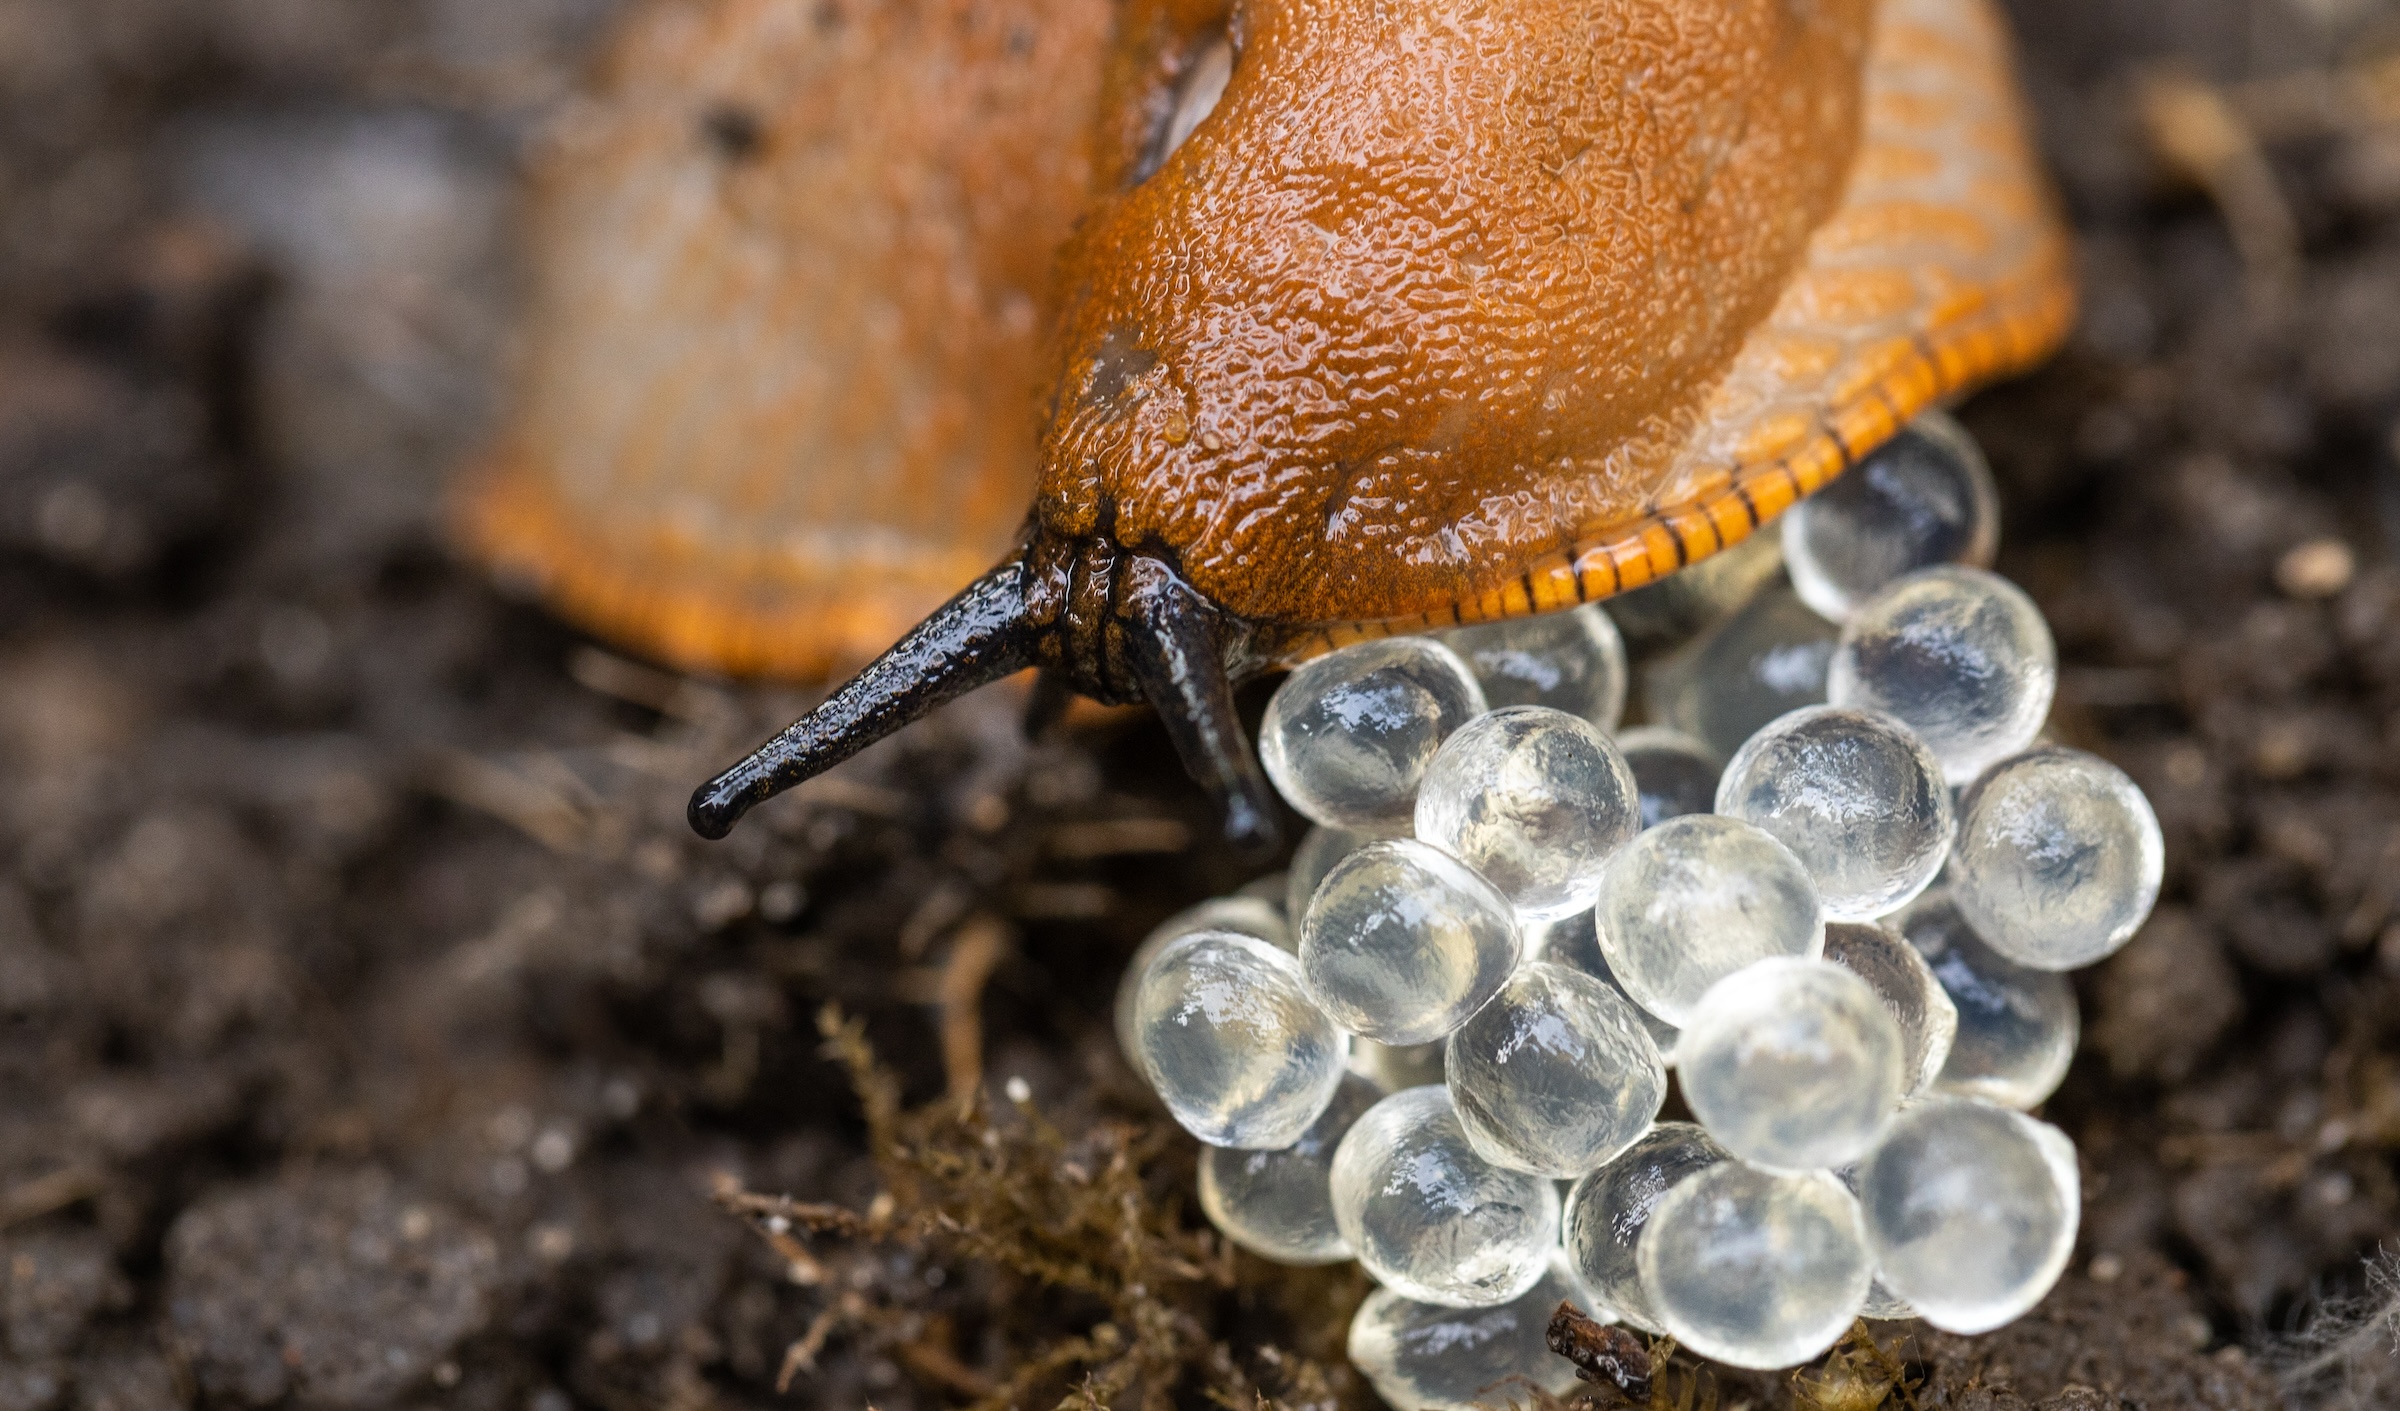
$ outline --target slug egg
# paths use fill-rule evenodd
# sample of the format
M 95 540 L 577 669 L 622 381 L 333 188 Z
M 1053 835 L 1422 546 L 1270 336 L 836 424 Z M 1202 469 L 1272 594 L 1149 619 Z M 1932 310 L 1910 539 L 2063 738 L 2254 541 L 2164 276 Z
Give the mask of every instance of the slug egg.
M 1722 763 L 1701 742 L 1677 730 L 1660 726 L 1644 726 L 1623 732 L 1615 741 L 1634 777 L 1640 805 L 1642 828 L 1654 827 L 1669 818 L 1712 811 Z
M 1717 812 L 1753 823 L 1785 844 L 1809 871 L 1828 920 L 1868 920 L 1894 910 L 1923 890 L 1940 871 L 1950 844 L 1953 823 L 1951 800 L 1933 756 L 1909 728 L 1889 715 L 1822 705 L 1791 712 L 1760 730 L 1734 755 L 1719 784 Z
M 1248 1150 L 1203 1146 L 1197 1171 L 1200 1206 L 1213 1225 L 1233 1242 L 1273 1262 L 1292 1265 L 1325 1264 L 1348 1258 L 1352 1255 L 1333 1219 L 1329 1173 L 1334 1152 L 1351 1125 L 1381 1097 L 1379 1089 L 1363 1078 L 1351 1074 L 1341 1079 L 1331 1103 L 1293 1145 L 1277 1150 Z
M 1995 951 L 1976 936 L 1944 888 L 1936 888 L 1893 919 L 1912 948 L 1922 956 L 1958 1015 L 1955 1036 L 1935 1088 L 2021 1110 L 2035 1107 L 2053 1093 L 2065 1077 L 2080 1035 L 2079 1012 L 2071 982 L 2064 974 L 2022 966 Z
M 1813 1170 L 1846 1164 L 1872 1148 L 1899 1105 L 1907 1076 L 1900 1029 L 1867 983 L 1829 960 L 1769 959 L 1721 980 L 1701 998 L 1678 1043 L 1677 1060 L 1681 1092 L 1704 1128 L 1723 1146 L 1745 1160 L 1784 1170 Z
M 1448 1040 L 1446 1074 L 1458 1119 L 1475 1151 L 1500 1165 L 1563 1179 L 1575 1178 L 1623 1150 L 1649 1128 L 1665 1098 L 1666 1068 L 1635 1006 L 1601 981 L 1562 966 L 1537 961 L 1524 966 Z
M 1942 566 L 1899 578 L 1860 606 L 1844 626 L 1829 669 L 1828 696 L 1832 704 L 1882 711 L 1906 723 L 1926 743 L 1952 786 L 1965 785 L 1995 762 L 2031 745 L 2047 718 L 2057 682 L 2056 650 L 2046 622 L 2029 597 L 2008 581 L 1981 569 Z
M 1985 458 L 1971 437 L 1948 415 L 1929 410 L 1841 477 L 1785 512 L 1780 533 L 1787 567 L 1798 597 L 1830 621 L 1843 622 L 1857 605 L 1895 579 L 1919 569 L 1947 563 L 1989 567 L 1998 544 L 1999 500 Z
M 1474 871 L 1436 848 L 1409 839 L 1370 842 L 1343 859 L 1321 883 L 1301 925 L 1300 962 L 1310 994 L 1347 1030 L 1393 1045 L 1416 1045 L 1445 1037 L 1497 991 L 1518 963 L 1523 942 L 1506 898 Z
M 1633 775 L 1613 743 L 1585 719 L 1541 706 L 1509 706 L 1472 720 L 1444 742 L 1427 771 L 1414 809 L 1416 837 L 1464 861 L 1508 898 L 1522 919 L 1549 920 L 1589 909 L 1598 895 L 1601 863 L 1640 827 L 1639 799 Z
M 1792 851 L 1765 832 L 1740 820 L 1716 815 L 1690 815 L 1642 832 L 1609 860 L 1595 914 L 1596 935 L 1611 972 L 1638 1004 L 1671 1025 L 1685 1026 L 1701 993 L 1726 976 L 1767 957 L 1815 957 L 1823 947 L 1823 924 L 1816 887 Z
M 1439 633 L 1437 639 L 1466 661 L 1480 685 L 1488 706 L 1534 705 L 1556 709 L 1584 719 L 1603 732 L 1616 729 L 1627 695 L 1628 671 L 1623 640 L 1615 624 L 1596 602 L 1565 611 L 1462 627 Z
M 1836 1178 L 1825 1172 L 1785 1174 L 1727 1161 L 1688 1177 L 1658 1201 L 1636 1249 L 1644 1294 L 1668 1333 L 1702 1355 L 1736 1366 L 1763 1370 L 1793 1366 L 1822 1352 L 1838 1339 L 1862 1310 L 1874 1271 L 1858 1203 Z
M 1204 930 L 1223 931 L 1249 936 L 1290 952 L 1297 948 L 1283 915 L 1271 902 L 1239 895 L 1210 899 L 1175 914 L 1152 930 L 1130 956 L 1115 993 L 1112 1018 L 1119 1046 L 1137 1075 L 1148 1081 L 1137 1030 L 1137 1008 L 1141 981 L 1155 957 L 1176 939 Z
M 1487 707 L 1473 673 L 1453 651 L 1425 637 L 1401 637 L 1358 644 L 1310 661 L 1291 672 L 1271 698 L 1260 727 L 1258 753 L 1269 777 L 1291 806 L 1320 825 L 1366 831 L 1403 831 L 1410 825 L 1418 786 L 1443 740 Z
M 1350 1325 L 1346 1352 L 1351 1362 L 1395 1411 L 1467 1411 L 1502 1403 L 1528 1384 L 1561 1398 L 1577 1386 L 1575 1366 L 1548 1348 L 1547 1327 L 1560 1302 L 1586 1303 L 1588 1298 L 1555 1252 L 1538 1280 L 1523 1295 L 1500 1305 L 1465 1309 L 1412 1300 L 1390 1289 L 1377 1289 L 1361 1304 Z
M 2073 1248 L 2081 1204 L 2073 1146 L 2057 1129 L 2018 1113 L 1952 1097 L 1914 1106 L 1897 1121 L 1884 1143 L 1860 1166 L 1856 1178 L 1866 1231 L 1884 1284 L 1931 1325 L 1968 1335 L 1992 1330 L 2029 1310 L 2056 1282 Z
M 1459 1122 L 1446 1087 L 1430 1086 L 1398 1092 L 1381 1100 L 1352 1126 L 1336 1150 L 1330 1180 L 1337 1226 L 1367 1271 L 1389 1290 L 1414 1300 L 1456 1307 L 1489 1307 L 1518 1299 L 1542 1277 L 1559 1237 L 1559 1193 L 1549 1178 L 1496 1166 L 1475 1151 Z
M 1978 935 L 2009 959 L 2040 969 L 2065 970 L 2094 963 L 2121 948 L 2147 918 L 2157 898 L 2163 875 L 2163 839 L 2155 814 L 2138 786 L 2114 765 L 2078 750 L 2040 748 L 2002 762 L 1973 784 L 1962 800 L 1952 879 L 1953 900 Z
M 1583 912 L 1543 926 L 1529 937 L 1528 959 L 1545 961 L 1590 976 L 1624 999 L 1641 1021 L 1664 1059 L 1670 1065 L 1679 1030 L 1636 1002 L 1615 975 L 1599 943 L 1593 912 Z
M 1666 1330 L 1642 1291 L 1637 1260 L 1637 1245 L 1659 1201 L 1686 1177 L 1733 1158 L 1700 1127 L 1688 1122 L 1661 1122 L 1614 1159 L 1578 1179 L 1565 1200 L 1565 1246 L 1575 1270 L 1598 1304 L 1622 1321 L 1655 1334 Z
M 1176 939 L 1160 952 L 1143 977 L 1137 997 L 1135 1025 L 1142 1065 L 1170 1113 L 1183 1128 L 1210 1145 L 1270 1150 L 1288 1147 L 1300 1139 L 1330 1104 L 1344 1072 L 1345 1036 L 1310 998 L 1294 957 L 1256 938 L 1220 931 L 1203 931 Z
M 1371 832 L 1333 828 L 1317 825 L 1310 828 L 1299 843 L 1285 875 L 1284 899 L 1285 917 L 1295 935 L 1319 884 L 1338 862 L 1367 843 L 1385 837 L 1405 835 L 1406 830 Z
M 1805 606 L 1786 586 L 1778 585 L 1764 591 L 1717 627 L 1650 669 L 1644 685 L 1652 719 L 1697 739 L 1718 758 L 1730 756 L 1761 727 L 1797 708 L 1826 701 L 1828 668 L 1836 643 L 1836 628 Z
M 1930 1087 L 1938 1078 L 1950 1054 L 1959 1026 L 1958 1010 L 1923 956 L 1897 933 L 1882 924 L 1838 923 L 1828 924 L 1823 958 L 1857 975 L 1873 991 L 1897 1025 L 1903 1044 L 1904 1097 Z

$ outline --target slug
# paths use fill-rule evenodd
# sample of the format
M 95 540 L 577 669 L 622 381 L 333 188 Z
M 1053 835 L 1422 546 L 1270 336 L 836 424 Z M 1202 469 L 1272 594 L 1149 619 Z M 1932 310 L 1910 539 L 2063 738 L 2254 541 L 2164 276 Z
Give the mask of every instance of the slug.
M 703 836 L 723 836 L 746 810 L 964 691 L 1032 665 L 1051 690 L 1156 706 L 1192 775 L 1220 801 L 1235 842 L 1272 841 L 1272 799 L 1232 707 L 1239 681 L 1365 637 L 1561 609 L 1640 585 L 1739 541 L 1881 443 L 1920 409 L 2036 363 L 2062 341 L 2074 311 L 2067 236 L 2029 147 L 2002 23 L 1986 0 L 1235 0 L 1123 0 L 1088 59 L 1090 116 L 1077 137 L 1089 179 L 1052 272 L 1029 510 L 999 560 L 813 711 L 694 795 L 689 818 Z M 1063 111 L 1084 56 L 1062 56 L 1050 102 Z M 715 557 L 706 535 L 683 530 L 674 552 Z M 810 473 L 855 487 L 868 477 L 829 462 Z M 762 477 L 749 504 L 794 492 Z M 877 487 L 888 514 L 905 493 Z

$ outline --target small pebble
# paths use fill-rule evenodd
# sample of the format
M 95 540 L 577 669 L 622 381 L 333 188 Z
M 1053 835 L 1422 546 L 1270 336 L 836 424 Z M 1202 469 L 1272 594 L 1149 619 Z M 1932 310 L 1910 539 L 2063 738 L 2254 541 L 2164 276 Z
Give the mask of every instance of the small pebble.
M 1908 727 L 1885 714 L 1821 705 L 1790 712 L 1759 731 L 1733 756 L 1718 787 L 1717 812 L 1755 824 L 1787 846 L 1814 880 L 1826 920 L 1868 920 L 1897 909 L 1923 890 L 1941 870 L 1953 832 L 1951 798 L 1933 756 Z
M 1288 1265 L 1326 1264 L 1352 1257 L 1334 1221 L 1330 1190 L 1330 1167 L 1341 1137 L 1382 1095 L 1372 1083 L 1355 1075 L 1344 1076 L 1330 1105 L 1294 1145 L 1273 1152 L 1203 1146 L 1199 1162 L 1198 1185 L 1201 1208 L 1209 1220 L 1233 1242 L 1269 1260 Z
M 1616 746 L 1589 721 L 1545 706 L 1505 706 L 1469 722 L 1446 740 L 1425 775 L 1415 807 L 1415 836 L 1467 863 L 1503 893 L 1524 920 L 1549 920 L 1590 909 L 1598 893 L 1601 863 L 1641 827 L 1640 806 L 1634 777 Z
M 2066 1074 L 2080 1037 L 2079 1010 L 2067 975 L 2023 967 L 1992 950 L 1971 929 L 1944 888 L 1933 889 L 1893 919 L 1896 926 L 1926 962 L 1957 1011 L 1957 1031 L 1935 1089 L 2024 1111 L 2038 1105 L 2054 1092 Z
M 1259 756 L 1271 780 L 1294 808 L 1320 825 L 1357 830 L 1405 830 L 1411 823 L 1418 785 L 1444 739 L 1487 708 L 1480 687 L 1465 662 L 1445 646 L 1424 637 L 1401 637 L 1353 645 L 1295 668 L 1270 700 L 1259 730 Z
M 1285 875 L 1284 909 L 1295 943 L 1300 919 L 1304 917 L 1317 887 L 1338 862 L 1365 844 L 1386 837 L 1406 835 L 1407 830 L 1373 832 L 1330 828 L 1313 825 L 1299 843 Z
M 1146 971 L 1137 999 L 1136 1030 L 1143 1064 L 1171 1115 L 1192 1134 L 1213 1146 L 1273 1150 L 1291 1146 L 1329 1106 L 1344 1073 L 1345 1036 L 1311 999 L 1294 957 L 1258 939 L 1221 931 L 1203 931 L 1173 941 Z
M 1546 1337 L 1549 1321 L 1562 1300 L 1584 1304 L 1588 1298 L 1555 1252 L 1541 1276 L 1527 1292 L 1501 1305 L 1466 1309 L 1413 1301 L 1390 1289 L 1377 1289 L 1361 1304 L 1349 1328 L 1348 1359 L 1394 1411 L 1464 1411 L 1522 1400 L 1528 1384 L 1562 1398 L 1577 1386 L 1575 1366 L 1550 1351 Z
M 1830 1168 L 1851 1162 L 1873 1147 L 1898 1108 L 1906 1079 L 1903 1043 L 1896 1023 L 1866 981 L 1827 960 L 1777 958 L 1759 962 L 1717 983 L 1699 1000 L 1677 1046 L 1678 1077 L 1683 1096 L 1707 1132 L 1735 1155 L 1759 1165 L 1794 1171 Z
M 1150 1081 L 1141 1061 L 1136 1024 L 1136 1012 L 1141 981 L 1159 952 L 1182 936 L 1209 929 L 1251 936 L 1289 952 L 1297 947 L 1283 916 L 1272 903 L 1237 896 L 1210 899 L 1170 916 L 1146 936 L 1127 962 L 1115 993 L 1112 1020 L 1120 1049 L 1138 1076 Z
M 1728 1160 L 1689 1177 L 1660 1199 L 1636 1248 L 1644 1293 L 1669 1334 L 1699 1354 L 1731 1365 L 1762 1370 L 1794 1366 L 1827 1350 L 1861 1312 L 1874 1272 L 1858 1203 L 1835 1177 L 1824 1171 L 1783 1175 Z
M 1560 710 L 1584 719 L 1602 731 L 1614 731 L 1622 713 L 1629 683 L 1625 649 L 1616 625 L 1596 602 L 1576 609 L 1447 630 L 1435 638 L 1466 661 L 1479 683 L 1488 706 L 1537 705 Z
M 1634 1004 L 1597 979 L 1560 965 L 1536 961 L 1521 967 L 1500 991 L 1447 1040 L 1446 1074 L 1459 1121 L 1475 1151 L 1499 1165 L 1570 1180 L 1609 1160 L 1649 1130 L 1667 1092 L 1665 1066 Z
M 2022 1114 L 1962 1099 L 1945 1097 L 1914 1106 L 1897 1121 L 1885 1142 L 1860 1167 L 1856 1177 L 1867 1234 L 1883 1282 L 1931 1325 L 1954 1333 L 1973 1334 L 1997 1328 L 2031 1309 L 2056 1282 L 2072 1252 L 2081 1202 L 2070 1142 L 2054 1129 Z
M 1507 1303 L 1526 1293 L 1543 1275 L 1559 1238 L 1559 1193 L 1551 1179 L 1499 1167 L 1476 1153 L 1460 1125 L 1446 1087 L 1428 1086 L 1386 1096 L 1354 1124 L 1335 1153 L 1330 1183 L 1337 1225 L 1368 1273 L 1386 1288 L 1413 1300 L 1457 1307 L 1482 1307 Z
M 1698 739 L 1720 759 L 1731 755 L 1761 727 L 1794 709 L 1826 701 L 1828 671 L 1837 636 L 1836 628 L 1808 608 L 1784 585 L 1764 590 L 1738 613 L 1647 670 L 1644 685 L 1651 719 Z
M 1706 813 L 1677 818 L 1640 834 L 1609 860 L 1595 917 L 1600 947 L 1615 978 L 1640 1005 L 1672 1026 L 1685 1026 L 1694 1003 L 1712 984 L 1752 963 L 1774 956 L 1817 956 L 1822 950 L 1823 922 L 1814 885 L 1794 854 L 1769 834 L 1739 820 Z
M 1670 1065 L 1679 1030 L 1640 1005 L 1616 978 L 1599 944 L 1593 913 L 1585 912 L 1544 925 L 1529 935 L 1528 959 L 1545 961 L 1581 972 L 1601 981 L 1633 1007 L 1666 1062 Z
M 1519 962 L 1522 940 L 1506 898 L 1472 870 L 1434 847 L 1405 838 L 1366 844 L 1343 859 L 1320 885 L 1302 924 L 1300 961 L 1311 994 L 1343 1028 L 1388 1044 L 1415 1045 L 1445 1037 L 1497 991 Z
M 1633 773 L 1640 802 L 1642 828 L 1653 827 L 1669 818 L 1712 811 L 1722 764 L 1696 739 L 1675 729 L 1644 725 L 1617 736 L 1618 747 Z
M 1980 568 L 1942 567 L 1915 572 L 1890 584 L 1858 607 L 1844 626 L 1828 672 L 1828 699 L 1835 705 L 1882 711 L 1909 725 L 1933 752 L 1949 785 L 1964 786 L 1994 763 L 2030 746 L 2046 722 L 2057 684 L 2056 650 L 2049 628 L 2031 599 L 2010 582 Z
M 1684 1178 L 1733 1158 L 1700 1127 L 1690 1122 L 1661 1122 L 1612 1161 L 1577 1180 L 1565 1201 L 1565 1246 L 1571 1263 L 1599 1306 L 1626 1323 L 1657 1335 L 1665 1330 L 1641 1289 L 1636 1253 L 1638 1243 L 1658 1202 Z
M 1792 583 L 1800 598 L 1829 621 L 1842 622 L 1859 604 L 1899 576 L 1939 564 L 1991 565 L 1999 538 L 1999 499 L 1985 458 L 1969 434 L 1945 413 L 1926 412 L 1847 473 L 1785 513 L 1780 534 Z
M 1959 1026 L 1958 1010 L 1923 956 L 1894 930 L 1881 923 L 1832 923 L 1827 926 L 1823 958 L 1856 974 L 1873 990 L 1897 1025 L 1903 1041 L 1904 1098 L 1932 1086 L 1948 1060 Z
M 2011 960 L 2039 969 L 2063 971 L 2095 963 L 2122 947 L 2152 912 L 2163 878 L 2163 840 L 2156 816 L 2138 786 L 2114 765 L 2081 751 L 2044 746 L 2000 763 L 1963 795 L 1951 879 L 1952 899 L 1979 937 Z

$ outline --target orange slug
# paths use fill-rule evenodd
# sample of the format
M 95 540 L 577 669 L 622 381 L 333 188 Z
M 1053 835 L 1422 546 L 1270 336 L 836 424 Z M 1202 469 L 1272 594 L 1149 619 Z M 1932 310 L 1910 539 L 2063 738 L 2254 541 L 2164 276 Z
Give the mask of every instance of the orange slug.
M 1921 408 L 2037 362 L 2064 337 L 2074 303 L 2065 231 L 2030 150 L 2001 20 L 1986 0 L 1125 0 L 1105 19 L 1073 11 L 1088 57 L 1058 46 L 1043 103 L 1090 118 L 1055 150 L 976 153 L 1058 175 L 1070 150 L 1086 170 L 1034 355 L 1042 388 L 1029 511 L 988 569 L 816 709 L 693 797 L 693 827 L 719 837 L 749 808 L 959 693 L 1030 665 L 1051 684 L 1109 702 L 1151 701 L 1238 842 L 1272 838 L 1271 798 L 1231 706 L 1237 681 L 1362 637 L 1559 609 L 1643 584 L 1740 540 L 1882 442 Z M 818 458 L 740 483 L 751 515 L 846 498 L 971 531 L 992 483 L 881 480 L 902 465 Z M 640 532 L 744 579 L 707 526 L 740 518 L 708 482 Z M 881 2 L 880 15 L 993 15 L 1002 5 Z M 760 358 L 771 317 L 725 330 Z M 750 635 L 812 637 L 818 626 L 763 618 Z M 488 535 L 500 558 L 539 531 Z M 548 562 L 606 551 L 598 542 L 553 548 Z M 721 656 L 737 666 L 773 655 L 755 647 Z M 826 576 L 803 549 L 789 572 Z M 862 277 L 897 273 L 866 251 Z

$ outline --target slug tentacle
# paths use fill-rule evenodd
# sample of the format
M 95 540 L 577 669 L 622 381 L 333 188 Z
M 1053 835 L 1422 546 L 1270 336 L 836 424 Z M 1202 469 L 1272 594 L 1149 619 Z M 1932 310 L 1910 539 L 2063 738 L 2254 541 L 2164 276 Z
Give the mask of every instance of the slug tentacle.
M 1127 636 L 1126 657 L 1143 694 L 1156 708 L 1190 774 L 1222 808 L 1227 839 L 1246 852 L 1265 854 L 1276 848 L 1279 832 L 1270 788 L 1235 711 L 1229 661 L 1241 660 L 1240 626 L 1213 607 L 1161 561 L 1137 556 L 1126 571 L 1118 617 Z

